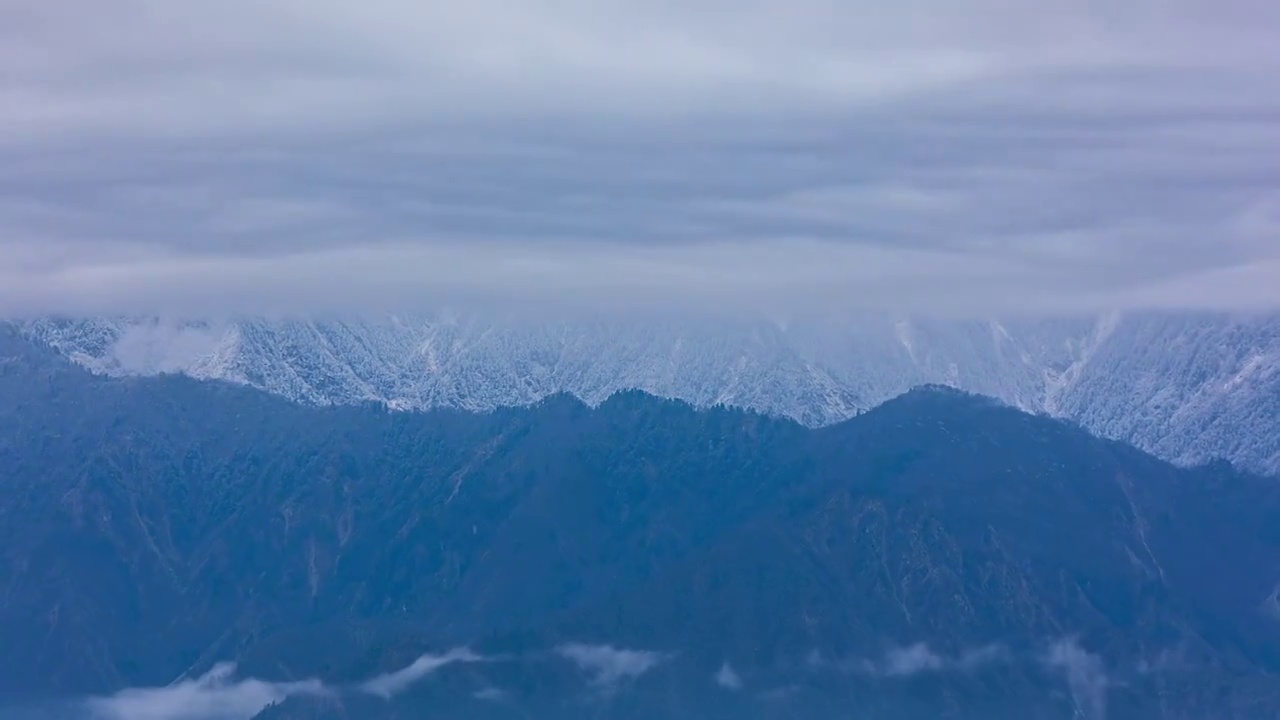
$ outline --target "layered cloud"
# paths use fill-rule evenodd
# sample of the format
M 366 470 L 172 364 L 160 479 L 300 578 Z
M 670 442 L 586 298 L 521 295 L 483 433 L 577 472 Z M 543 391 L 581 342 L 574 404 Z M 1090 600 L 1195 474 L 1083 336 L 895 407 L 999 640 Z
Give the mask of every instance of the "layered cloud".
M 1017 8 L 995 0 L 783 3 L 776 0 L 665 2 L 578 0 L 537 7 L 509 0 L 470 2 L 232 0 L 179 3 L 9 3 L 0 37 L 0 312 L 308 312 L 454 303 L 808 307 L 850 305 L 930 310 L 1071 309 L 1110 306 L 1270 306 L 1280 300 L 1280 173 L 1269 160 L 1280 140 L 1280 8 L 1261 0 L 1085 3 L 1057 0 Z

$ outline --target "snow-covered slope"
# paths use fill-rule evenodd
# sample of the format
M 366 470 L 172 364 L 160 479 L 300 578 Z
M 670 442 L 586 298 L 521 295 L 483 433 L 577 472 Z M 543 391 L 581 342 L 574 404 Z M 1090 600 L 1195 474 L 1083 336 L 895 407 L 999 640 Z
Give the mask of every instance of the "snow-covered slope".
M 1222 456 L 1244 467 L 1280 475 L 1280 318 L 1232 318 L 1197 316 L 1150 316 L 1123 321 L 1082 365 L 1051 409 L 1057 414 L 1074 419 L 1097 434 L 1127 441 L 1160 456 L 1185 464 L 1201 463 Z
M 795 418 L 812 426 L 842 420 L 922 383 L 939 383 L 994 396 L 1024 409 L 1075 419 L 1101 435 L 1131 442 L 1171 460 L 1190 464 L 1221 456 L 1255 470 L 1280 474 L 1280 316 L 1114 314 L 1093 318 L 1007 321 L 952 321 L 870 315 L 782 324 L 764 320 L 592 320 L 555 322 L 451 316 L 391 317 L 378 320 L 190 322 L 149 319 L 40 320 L 26 326 L 30 333 L 95 371 L 112 374 L 180 373 L 247 384 L 303 402 L 321 404 L 378 401 L 399 409 L 451 406 L 478 410 L 529 403 L 563 390 L 597 403 L 619 389 L 636 388 L 705 405 L 725 403 Z

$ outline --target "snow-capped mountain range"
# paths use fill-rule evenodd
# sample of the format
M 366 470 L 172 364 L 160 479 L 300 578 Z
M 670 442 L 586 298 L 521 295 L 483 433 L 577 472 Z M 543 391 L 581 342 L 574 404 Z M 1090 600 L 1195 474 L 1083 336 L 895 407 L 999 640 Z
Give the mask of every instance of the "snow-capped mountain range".
M 920 384 L 943 384 L 996 397 L 1022 409 L 1072 419 L 1101 436 L 1122 440 L 1184 465 L 1223 457 L 1252 470 L 1280 475 L 1280 315 L 1162 314 L 1151 313 L 1043 320 L 959 321 L 872 315 L 783 323 L 763 319 L 597 320 L 556 321 L 448 315 L 317 321 L 286 320 L 42 319 L 25 324 L 25 331 L 93 371 L 113 375 L 180 374 L 245 384 L 310 405 L 376 401 L 400 411 L 445 406 L 476 410 L 530 403 L 564 390 L 596 404 L 618 390 L 635 388 L 705 406 L 727 403 L 818 425 L 841 421 Z

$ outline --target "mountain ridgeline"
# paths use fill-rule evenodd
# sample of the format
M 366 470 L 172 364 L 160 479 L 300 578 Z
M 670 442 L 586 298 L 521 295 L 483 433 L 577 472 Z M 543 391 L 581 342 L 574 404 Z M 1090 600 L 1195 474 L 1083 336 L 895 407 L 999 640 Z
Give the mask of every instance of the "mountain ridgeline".
M 1218 463 L 1184 469 L 1056 420 L 1026 414 L 995 401 L 940 387 L 918 388 L 843 423 L 817 429 L 737 409 L 699 408 L 633 391 L 616 393 L 594 408 L 563 393 L 519 409 L 393 413 L 380 404 L 309 408 L 251 388 L 178 376 L 109 378 L 91 374 L 17 331 L 0 329 L 0 707 L 125 718 L 154 692 L 210 692 L 236 707 L 220 717 L 301 720 L 439 718 L 1271 718 L 1280 715 L 1280 483 Z
M 1124 441 L 1177 464 L 1198 465 L 1219 457 L 1254 471 L 1280 475 L 1280 314 L 1147 313 L 1068 318 L 959 320 L 858 313 L 780 321 L 748 317 L 721 318 L 583 317 L 555 320 L 535 317 L 443 314 L 317 320 L 249 318 L 225 321 L 140 318 L 35 320 L 23 325 L 23 331 L 93 371 L 113 375 L 150 375 L 173 372 L 249 385 L 308 405 L 379 403 L 398 409 L 456 408 L 482 411 L 531 403 L 564 391 L 595 405 L 621 390 L 634 388 L 704 407 L 729 405 L 794 419 L 815 427 L 843 421 L 917 386 L 936 383 L 994 397 L 1025 411 L 1073 420 L 1100 436 Z

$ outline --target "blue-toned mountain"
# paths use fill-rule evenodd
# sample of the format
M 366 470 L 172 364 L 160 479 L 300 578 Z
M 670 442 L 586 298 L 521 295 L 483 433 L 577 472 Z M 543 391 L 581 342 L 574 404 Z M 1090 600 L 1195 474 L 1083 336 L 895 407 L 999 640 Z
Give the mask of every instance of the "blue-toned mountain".
M 111 378 L 90 374 L 19 332 L 0 333 L 0 477 L 0 705 L 26 707 L 94 695 L 98 712 L 154 697 L 136 688 L 242 702 L 249 690 L 262 718 L 287 719 L 664 717 L 1075 718 L 1270 718 L 1280 709 L 1280 485 L 1220 463 L 1186 470 L 1052 419 L 943 387 L 918 388 L 848 421 L 821 428 L 728 408 L 702 409 L 635 391 L 614 394 L 594 407 L 561 393 L 528 407 L 490 411 L 389 412 L 379 404 L 314 408 L 239 385 L 176 376 Z

